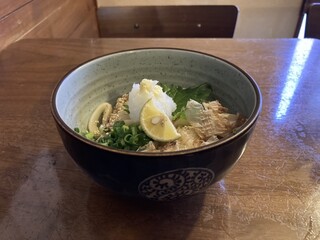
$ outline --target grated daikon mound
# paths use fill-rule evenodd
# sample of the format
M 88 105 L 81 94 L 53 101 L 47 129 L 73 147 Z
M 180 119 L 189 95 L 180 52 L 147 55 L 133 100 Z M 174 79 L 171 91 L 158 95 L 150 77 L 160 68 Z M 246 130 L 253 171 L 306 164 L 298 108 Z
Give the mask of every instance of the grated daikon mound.
M 157 85 L 158 81 L 154 80 L 144 79 L 139 83 L 133 83 L 132 89 L 129 93 L 128 108 L 129 106 L 130 115 L 129 113 L 130 119 L 134 122 L 139 122 L 140 114 L 142 108 L 147 101 L 152 98 L 156 107 L 163 111 L 171 120 L 172 114 L 176 109 L 176 105 L 172 98 L 165 93 L 162 89 L 161 86 Z

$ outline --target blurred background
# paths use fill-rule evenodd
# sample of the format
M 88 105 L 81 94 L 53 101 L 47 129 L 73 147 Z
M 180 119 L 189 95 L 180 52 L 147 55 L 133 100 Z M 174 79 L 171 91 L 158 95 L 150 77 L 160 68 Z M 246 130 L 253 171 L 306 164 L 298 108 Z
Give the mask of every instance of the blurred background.
M 152 0 L 154 1 L 146 0 L 97 0 L 98 7 L 108 6 L 149 5 L 234 5 L 238 7 L 239 11 L 237 23 L 234 35 L 235 38 L 275 38 L 292 37 L 294 33 L 299 14 L 300 9 L 303 1 L 299 0 L 222 0 Z
M 88 38 L 100 36 L 99 29 L 99 24 L 108 24 L 99 22 L 96 10 L 108 7 L 125 6 L 197 5 L 235 5 L 238 9 L 238 15 L 233 37 L 236 38 L 286 38 L 299 37 L 299 31 L 303 25 L 303 17 L 307 11 L 309 5 L 313 2 L 320 2 L 315 0 L 238 0 L 152 0 L 79 0 L 75 1 L 71 0 L 0 0 L 0 50 L 5 48 L 9 44 L 24 38 L 74 38 L 83 37 Z

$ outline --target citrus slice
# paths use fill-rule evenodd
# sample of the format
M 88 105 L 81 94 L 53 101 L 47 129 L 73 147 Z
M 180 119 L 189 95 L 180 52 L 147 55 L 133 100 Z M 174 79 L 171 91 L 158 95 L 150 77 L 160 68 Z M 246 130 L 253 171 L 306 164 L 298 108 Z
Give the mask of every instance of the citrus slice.
M 142 128 L 147 135 L 154 140 L 162 142 L 168 142 L 173 141 L 177 139 L 181 136 L 177 131 L 175 127 L 169 118 L 165 113 L 155 106 L 154 102 L 151 99 L 146 102 L 141 111 L 140 116 L 140 123 Z

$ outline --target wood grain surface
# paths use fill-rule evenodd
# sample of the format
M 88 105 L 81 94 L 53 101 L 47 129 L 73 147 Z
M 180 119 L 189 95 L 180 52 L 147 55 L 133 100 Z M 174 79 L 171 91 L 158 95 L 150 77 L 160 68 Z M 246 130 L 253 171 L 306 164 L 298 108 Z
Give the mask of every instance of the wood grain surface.
M 216 239 L 238 240 L 249 239 L 293 239 L 315 240 L 320 238 L 320 83 L 320 40 L 275 39 L 271 40 L 199 39 L 45 39 L 28 39 L 11 45 L 0 53 L 0 225 L 1 239 L 46 239 L 50 240 L 73 239 L 193 239 L 199 240 Z M 166 203 L 158 203 L 125 198 L 113 194 L 94 183 L 83 171 L 76 166 L 67 154 L 58 135 L 50 111 L 50 99 L 53 88 L 67 72 L 79 64 L 97 56 L 117 51 L 143 47 L 176 47 L 196 50 L 222 57 L 244 69 L 259 83 L 263 96 L 263 110 L 251 140 L 244 155 L 228 175 L 205 192 L 190 198 Z
M 81 0 L 77 1 L 67 0 L 57 0 L 53 1 L 47 0 L 0 0 L 0 50 L 4 49 L 9 44 L 24 38 L 53 38 L 86 37 L 98 37 L 99 33 L 96 16 L 96 2 L 93 0 Z

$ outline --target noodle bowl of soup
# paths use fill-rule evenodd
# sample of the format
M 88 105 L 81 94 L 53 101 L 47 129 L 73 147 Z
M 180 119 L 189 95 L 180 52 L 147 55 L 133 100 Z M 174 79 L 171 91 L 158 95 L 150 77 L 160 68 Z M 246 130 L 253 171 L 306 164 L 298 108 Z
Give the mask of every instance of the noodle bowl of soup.
M 260 90 L 255 81 L 244 71 L 237 66 L 221 58 L 197 52 L 180 49 L 152 48 L 123 51 L 103 56 L 87 61 L 71 71 L 59 81 L 53 92 L 51 102 L 52 114 L 66 150 L 79 167 L 98 183 L 119 194 L 161 201 L 176 199 L 193 195 L 203 191 L 224 177 L 242 156 L 260 113 L 262 102 Z

